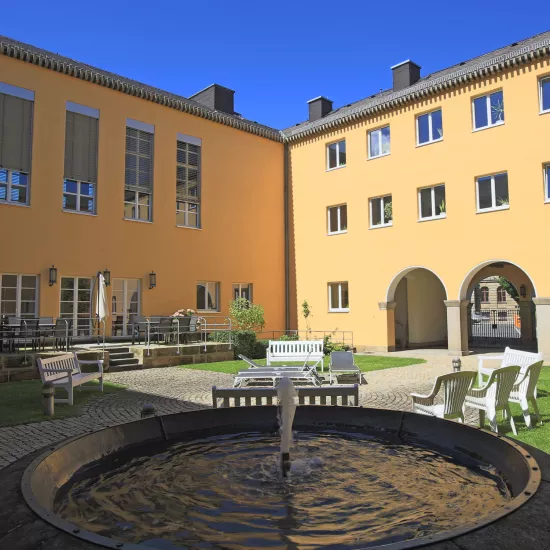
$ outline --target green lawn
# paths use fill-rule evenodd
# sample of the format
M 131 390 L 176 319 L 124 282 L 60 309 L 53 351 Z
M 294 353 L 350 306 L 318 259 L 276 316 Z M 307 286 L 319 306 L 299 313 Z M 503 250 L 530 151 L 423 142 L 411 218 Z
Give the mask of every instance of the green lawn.
M 367 372 L 424 363 L 427 361 L 419 358 L 401 358 L 382 356 L 355 355 L 355 362 L 362 372 Z M 241 360 L 220 362 L 182 365 L 181 368 L 197 370 L 203 370 L 231 374 L 235 374 L 247 368 L 247 364 Z M 255 362 L 262 365 L 266 365 L 266 359 L 260 359 Z M 325 356 L 325 370 L 328 370 L 329 358 Z M 289 363 L 292 364 L 302 365 L 303 361 L 299 363 Z
M 0 427 L 41 421 L 49 419 L 42 414 L 42 380 L 30 380 L 32 381 L 10 382 L 0 384 Z M 117 392 L 124 389 L 122 386 L 104 382 L 104 392 L 79 391 L 75 388 L 74 397 L 74 405 L 70 406 L 66 404 L 55 404 L 55 414 L 54 419 L 61 419 L 79 415 L 82 407 L 90 400 L 105 394 Z M 57 390 L 56 394 L 57 398 L 66 398 L 67 394 L 64 390 Z

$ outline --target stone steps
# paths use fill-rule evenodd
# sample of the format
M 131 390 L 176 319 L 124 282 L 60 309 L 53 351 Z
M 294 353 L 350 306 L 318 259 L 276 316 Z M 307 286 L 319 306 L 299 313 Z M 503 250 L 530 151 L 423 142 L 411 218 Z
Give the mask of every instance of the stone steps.
M 109 348 L 109 372 L 117 372 L 135 370 L 143 368 L 143 365 L 139 363 L 139 359 L 135 357 L 128 347 Z

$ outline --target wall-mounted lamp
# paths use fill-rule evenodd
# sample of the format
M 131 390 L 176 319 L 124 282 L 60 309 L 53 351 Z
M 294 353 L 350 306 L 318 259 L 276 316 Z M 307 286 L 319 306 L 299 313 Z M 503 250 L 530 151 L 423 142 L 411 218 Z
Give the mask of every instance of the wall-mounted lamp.
M 152 271 L 149 275 L 149 289 L 152 289 L 156 287 L 156 274 Z
M 49 286 L 52 286 L 57 283 L 57 268 L 53 267 L 55 266 L 53 264 L 51 268 L 49 268 Z
M 106 287 L 110 285 L 111 283 L 111 272 L 107 269 L 106 268 L 103 272 L 104 279 L 105 285 Z
M 526 287 L 523 283 L 520 287 L 520 293 L 521 297 L 525 298 L 526 296 Z

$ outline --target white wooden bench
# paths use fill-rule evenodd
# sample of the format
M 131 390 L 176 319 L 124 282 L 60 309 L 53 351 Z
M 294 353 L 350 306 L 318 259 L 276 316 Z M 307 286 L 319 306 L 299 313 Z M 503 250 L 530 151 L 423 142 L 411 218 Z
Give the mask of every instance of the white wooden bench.
M 270 339 L 266 354 L 267 366 L 276 362 L 280 363 L 297 362 L 312 362 L 316 368 L 320 362 L 322 371 L 324 371 L 324 364 L 323 341 L 319 340 L 289 341 L 271 340 Z
M 68 394 L 68 399 L 55 399 L 55 403 L 67 403 L 73 406 L 73 392 L 74 388 L 96 379 L 99 379 L 99 386 L 84 386 L 80 388 L 83 390 L 96 390 L 103 391 L 103 360 L 83 361 L 78 359 L 76 353 L 43 359 L 38 357 L 37 363 L 41 378 L 43 383 L 50 382 L 56 388 L 64 388 Z M 96 372 L 82 373 L 80 366 L 86 364 L 96 364 L 98 368 Z
M 359 406 L 359 388 L 357 383 L 353 385 L 345 385 L 325 387 L 295 387 L 298 395 L 298 404 L 303 405 L 326 405 Z M 277 388 L 219 388 L 212 386 L 212 400 L 214 408 L 218 408 L 218 403 L 221 399 L 221 408 L 229 407 L 273 405 L 277 405 Z
M 495 368 L 487 367 L 483 365 L 484 361 L 500 361 L 498 367 L 517 366 L 521 367 L 520 375 L 524 374 L 524 373 L 529 366 L 539 361 L 543 360 L 543 353 L 532 353 L 513 349 L 506 347 L 503 355 L 493 356 L 480 356 L 478 363 L 478 384 L 483 387 L 483 376 L 490 376 Z

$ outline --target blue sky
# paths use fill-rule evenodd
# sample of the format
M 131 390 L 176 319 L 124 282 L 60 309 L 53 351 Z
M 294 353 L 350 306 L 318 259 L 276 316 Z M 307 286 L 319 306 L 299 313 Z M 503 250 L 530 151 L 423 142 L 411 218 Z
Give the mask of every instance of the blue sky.
M 67 0 L 27 1 L 23 6 L 16 2 L 3 2 L 0 23 L 0 33 L 187 97 L 214 82 L 236 90 L 235 109 L 246 117 L 277 128 L 287 127 L 307 118 L 307 100 L 320 95 L 329 97 L 337 108 L 391 86 L 391 66 L 410 57 L 421 66 L 423 75 L 550 29 L 550 2 L 538 2 L 535 9 L 519 9 L 517 2 L 502 0 L 497 5 L 486 0 L 465 0 L 454 2 L 424 0 L 388 2 L 356 1 L 274 1 L 165 0 L 161 2 L 101 0 L 86 4 Z

